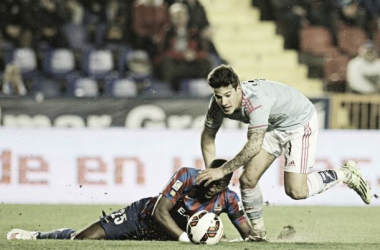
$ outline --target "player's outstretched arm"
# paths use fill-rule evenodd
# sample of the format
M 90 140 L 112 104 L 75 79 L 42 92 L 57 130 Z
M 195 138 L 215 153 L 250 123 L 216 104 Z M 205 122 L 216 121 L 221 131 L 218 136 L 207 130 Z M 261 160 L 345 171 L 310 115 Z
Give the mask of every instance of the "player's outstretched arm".
M 255 156 L 260 152 L 263 141 L 265 135 L 266 129 L 258 129 L 248 133 L 248 140 L 241 151 L 231 160 L 227 162 L 219 168 L 215 169 L 208 169 L 200 171 L 196 179 L 196 182 L 198 185 L 205 181 L 204 186 L 208 186 L 211 182 L 222 178 L 226 175 L 234 171 L 247 163 Z
M 218 129 L 212 129 L 205 126 L 204 127 L 201 136 L 201 149 L 206 169 L 207 168 L 215 158 L 215 151 L 216 153 L 215 144 L 215 140 Z
M 174 205 L 171 202 L 166 196 L 162 195 L 160 195 L 153 215 L 157 222 L 161 224 L 169 233 L 171 235 L 176 239 L 183 242 L 190 242 L 186 232 L 182 231 L 182 229 L 177 225 L 173 219 L 170 214 L 170 210 L 172 209 Z
M 254 233 L 251 227 L 248 223 L 249 222 L 244 222 L 244 223 L 236 225 L 235 223 L 234 225 L 236 229 L 237 229 L 240 234 L 240 236 L 243 238 L 241 239 L 245 239 L 249 238 L 249 235 L 254 234 Z
M 247 163 L 255 156 L 260 152 L 265 134 L 266 133 L 266 129 L 257 129 L 259 130 L 255 130 L 248 133 L 248 140 L 241 151 L 231 160 L 226 163 L 221 167 L 223 171 L 223 174 L 226 175 L 234 171 Z

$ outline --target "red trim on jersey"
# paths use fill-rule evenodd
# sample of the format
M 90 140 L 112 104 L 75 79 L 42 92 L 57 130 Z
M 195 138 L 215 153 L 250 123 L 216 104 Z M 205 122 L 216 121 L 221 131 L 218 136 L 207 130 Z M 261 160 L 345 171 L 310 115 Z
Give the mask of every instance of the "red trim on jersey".
M 301 158 L 301 173 L 302 173 L 305 171 L 303 170 L 304 168 L 306 155 L 305 157 L 306 138 L 307 134 L 307 125 L 308 124 L 304 125 L 304 134 L 302 140 Z
M 301 160 L 301 173 L 306 173 L 307 171 L 307 167 L 309 148 L 309 138 L 311 134 L 311 129 L 309 125 L 309 123 L 308 122 L 305 126 L 304 124 L 304 134 L 302 139 L 302 143 Z
M 312 133 L 312 130 L 310 126 L 310 123 L 308 123 L 309 135 L 308 133 L 307 142 L 308 142 L 307 149 L 307 154 L 309 154 L 309 147 L 310 137 Z M 309 166 L 306 166 L 305 171 L 306 174 L 307 172 L 307 167 Z M 307 161 L 306 165 L 308 163 Z
M 242 105 L 245 109 L 248 114 L 252 113 L 253 109 L 253 107 L 250 101 L 251 100 L 243 99 L 242 104 Z
M 242 102 L 242 106 L 244 106 L 248 114 L 249 114 L 256 110 L 257 109 L 262 107 L 262 105 L 260 105 L 256 107 L 252 106 L 254 105 L 252 104 L 250 99 L 243 99 Z
M 252 111 L 254 111 L 259 108 L 263 106 L 262 105 L 258 105 L 260 106 L 255 107 L 254 106 Z

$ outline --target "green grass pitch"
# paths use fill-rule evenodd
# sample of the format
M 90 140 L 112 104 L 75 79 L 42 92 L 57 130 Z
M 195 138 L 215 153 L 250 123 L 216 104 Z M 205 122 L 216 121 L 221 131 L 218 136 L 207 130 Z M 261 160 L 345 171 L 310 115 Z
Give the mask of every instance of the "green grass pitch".
M 222 216 L 225 228 L 225 238 L 215 246 L 196 245 L 177 242 L 137 241 L 79 241 L 57 240 L 25 241 L 8 241 L 5 236 L 8 231 L 14 228 L 43 231 L 66 227 L 78 230 L 99 218 L 102 209 L 109 212 L 119 209 L 121 205 L 16 205 L 0 204 L 0 249 L 25 249 L 29 250 L 52 249 L 135 249 L 166 249 L 170 250 L 201 249 L 237 249 L 241 250 L 268 249 L 359 249 L 363 250 L 372 249 L 380 249 L 380 207 L 291 207 L 269 206 L 265 208 L 265 217 L 270 243 L 227 242 L 240 236 L 225 216 Z M 292 226 L 296 233 L 283 238 L 279 237 L 286 226 Z

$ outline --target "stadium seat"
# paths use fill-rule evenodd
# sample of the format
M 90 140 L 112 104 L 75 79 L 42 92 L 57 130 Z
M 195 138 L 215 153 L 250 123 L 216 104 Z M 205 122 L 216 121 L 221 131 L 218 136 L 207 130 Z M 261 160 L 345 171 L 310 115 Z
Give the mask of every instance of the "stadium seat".
M 61 79 L 64 78 L 75 70 L 75 59 L 74 54 L 71 50 L 67 49 L 51 49 L 53 50 L 49 50 L 44 53 L 43 62 L 43 69 L 44 73 L 51 76 L 55 78 Z
M 325 55 L 327 53 L 332 53 L 337 50 L 333 44 L 333 40 L 332 36 L 330 32 L 327 28 L 320 26 L 310 25 L 305 27 L 301 30 L 300 39 L 300 45 L 301 51 L 311 53 L 312 55 L 321 56 Z
M 21 75 L 26 76 L 33 74 L 37 72 L 37 58 L 36 54 L 34 50 L 30 48 L 16 48 L 7 51 L 5 59 L 5 64 L 12 63 L 20 67 Z
M 210 86 L 209 85 L 206 80 L 202 78 L 203 79 L 186 79 L 181 81 L 180 88 L 180 93 L 183 94 L 196 97 L 206 97 L 212 95 L 213 93 Z
M 351 58 L 345 55 L 340 55 L 338 56 L 334 56 L 326 57 L 324 63 L 323 67 L 324 73 L 324 78 L 325 82 L 324 89 L 325 91 L 329 91 L 344 92 L 346 88 L 346 78 L 347 66 Z
M 358 27 L 354 27 L 345 25 L 341 25 L 338 31 L 337 39 L 338 41 L 338 46 L 342 52 L 346 54 L 351 57 L 357 56 L 359 47 L 365 43 L 367 39 L 367 36 L 364 30 Z
M 117 79 L 113 79 L 110 81 L 106 82 L 105 93 L 106 96 L 119 97 L 136 97 L 138 94 L 138 89 L 136 84 L 132 79 L 124 78 L 115 78 Z
M 79 77 L 73 79 L 68 82 L 67 90 L 67 94 L 70 96 L 81 97 L 97 97 L 99 94 L 98 84 L 96 80 L 88 77 Z
M 81 68 L 82 72 L 86 74 L 87 76 L 92 77 L 96 79 L 104 79 L 111 74 L 114 69 L 114 61 L 112 53 L 110 50 L 103 50 L 91 49 L 89 50 L 84 52 L 82 56 Z
M 59 84 L 55 79 L 51 79 L 40 77 L 39 77 L 37 81 L 36 80 L 32 87 L 32 94 L 36 95 L 36 94 L 40 93 L 41 94 L 45 97 L 57 97 L 62 95 L 61 90 Z
M 146 82 L 140 96 L 145 97 L 151 98 L 150 97 L 154 98 L 161 97 L 172 97 L 174 93 L 171 89 L 169 85 L 166 83 L 161 82 L 153 79 Z
M 119 55 L 119 59 L 118 68 L 121 75 L 133 78 L 136 81 L 142 81 L 146 79 L 152 78 L 152 64 L 150 60 L 149 56 L 147 52 L 143 50 L 123 50 Z
M 332 55 L 339 54 L 338 49 L 334 45 L 332 36 L 330 32 L 327 28 L 320 26 L 310 25 L 302 28 L 300 36 L 300 45 L 299 60 L 301 63 L 305 63 L 308 67 L 308 77 L 323 77 L 323 66 L 324 56 L 328 55 Z

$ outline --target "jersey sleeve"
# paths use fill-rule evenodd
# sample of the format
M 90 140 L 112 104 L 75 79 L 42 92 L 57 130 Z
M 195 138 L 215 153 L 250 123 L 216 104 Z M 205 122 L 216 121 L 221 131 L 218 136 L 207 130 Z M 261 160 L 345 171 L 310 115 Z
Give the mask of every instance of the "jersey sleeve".
M 161 194 L 168 198 L 171 202 L 173 204 L 175 204 L 182 196 L 185 191 L 191 189 L 193 185 L 195 178 L 195 176 L 191 174 L 191 173 L 188 168 L 181 168 L 174 174 L 168 183 L 164 188 Z
M 224 114 L 222 110 L 218 104 L 217 103 L 214 96 L 213 96 L 210 101 L 207 113 L 205 122 L 205 126 L 212 129 L 216 129 L 220 128 L 223 122 L 224 116 Z
M 227 205 L 226 212 L 229 218 L 234 225 L 236 227 L 245 223 L 247 223 L 247 219 L 243 209 L 243 206 L 238 196 L 235 192 L 230 191 L 227 196 Z
M 246 108 L 246 112 L 248 113 L 249 117 L 249 122 L 248 131 L 256 130 L 257 129 L 267 128 L 268 126 L 269 121 L 268 123 L 270 113 L 270 109 L 271 105 L 263 100 L 262 99 L 264 98 L 257 97 L 252 99 L 248 99 L 244 101 L 243 102 Z

